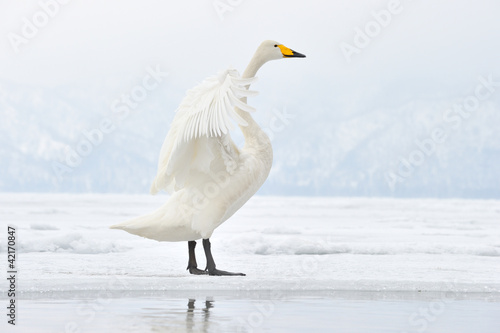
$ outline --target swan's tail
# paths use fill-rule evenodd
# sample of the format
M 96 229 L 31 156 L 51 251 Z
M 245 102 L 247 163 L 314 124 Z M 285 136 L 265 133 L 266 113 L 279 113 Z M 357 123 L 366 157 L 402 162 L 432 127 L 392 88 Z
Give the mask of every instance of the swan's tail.
M 132 234 L 147 238 L 159 240 L 157 236 L 158 236 L 158 230 L 161 225 L 161 216 L 156 210 L 155 212 L 132 219 L 121 223 L 110 226 L 111 229 L 120 229 L 128 232 Z
M 169 207 L 168 202 L 167 203 L 154 212 L 117 224 L 110 226 L 111 229 L 120 229 L 135 235 L 159 241 L 184 241 L 193 240 L 201 238 L 200 234 L 191 229 L 191 225 L 187 223 L 185 218 L 176 210 Z

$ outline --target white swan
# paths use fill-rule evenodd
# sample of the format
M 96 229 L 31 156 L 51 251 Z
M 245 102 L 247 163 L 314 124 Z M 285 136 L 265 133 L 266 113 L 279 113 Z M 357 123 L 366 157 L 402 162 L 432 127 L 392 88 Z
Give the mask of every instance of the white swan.
M 245 275 L 241 273 L 234 273 L 217 270 L 211 252 L 209 239 L 216 228 L 234 214 L 245 202 L 251 198 L 266 180 L 272 165 L 272 147 L 268 137 L 249 114 L 256 110 L 246 104 L 247 97 L 257 93 L 248 89 L 249 85 L 255 81 L 255 75 L 260 67 L 268 61 L 276 59 L 305 56 L 288 48 L 277 42 L 268 40 L 261 43 L 241 78 L 235 69 L 227 70 L 217 76 L 209 78 L 187 93 L 179 108 L 161 149 L 157 175 L 151 187 L 151 193 L 155 194 L 162 189 L 168 191 L 171 195 L 165 204 L 152 213 L 110 227 L 124 230 L 133 234 L 160 241 L 188 241 L 189 257 L 188 268 L 191 274 L 228 275 Z M 194 251 L 196 244 L 195 240 L 202 238 L 208 267 L 204 270 L 198 270 Z M 237 122 L 245 138 L 245 145 L 240 149 L 235 145 L 230 136 L 229 131 L 233 126 L 232 120 Z

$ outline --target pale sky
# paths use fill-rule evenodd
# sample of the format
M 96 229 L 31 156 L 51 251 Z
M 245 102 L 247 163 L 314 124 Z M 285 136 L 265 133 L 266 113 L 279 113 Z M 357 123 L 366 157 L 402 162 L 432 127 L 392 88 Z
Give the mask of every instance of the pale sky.
M 308 56 L 306 61 L 294 61 L 293 66 L 282 62 L 264 70 L 271 86 L 305 79 L 307 86 L 300 89 L 315 89 L 310 84 L 325 85 L 332 83 L 368 81 L 372 83 L 403 78 L 417 79 L 423 77 L 448 85 L 458 81 L 476 77 L 480 73 L 500 71 L 498 56 L 500 49 L 500 2 L 492 0 L 468 1 L 420 1 L 400 0 L 399 10 L 360 53 L 353 55 L 351 63 L 347 63 L 339 47 L 342 42 L 353 43 L 356 27 L 363 29 L 367 23 L 374 20 L 372 13 L 387 9 L 391 1 L 265 1 L 151 1 L 116 0 L 112 1 L 72 1 L 60 6 L 56 14 L 25 44 L 19 44 L 20 53 L 15 53 L 9 39 L 9 33 L 21 34 L 24 17 L 30 21 L 41 9 L 37 1 L 0 1 L 0 78 L 22 83 L 45 84 L 60 84 L 93 80 L 110 80 L 142 71 L 149 64 L 159 64 L 168 69 L 179 83 L 189 88 L 193 83 L 233 64 L 241 73 L 258 45 L 263 39 L 275 39 Z M 235 3 L 235 7 L 221 14 L 224 20 L 220 18 L 213 4 Z

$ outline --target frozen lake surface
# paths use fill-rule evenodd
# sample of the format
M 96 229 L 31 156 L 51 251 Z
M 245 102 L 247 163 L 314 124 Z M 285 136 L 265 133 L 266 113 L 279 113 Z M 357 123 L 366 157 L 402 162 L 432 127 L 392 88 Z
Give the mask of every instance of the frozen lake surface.
M 194 292 L 183 291 L 175 293 L 158 292 L 123 295 L 119 298 L 109 297 L 96 298 L 54 293 L 22 301 L 22 320 L 18 323 L 23 332 L 219 332 L 400 332 L 484 332 L 497 332 L 500 325 L 500 299 L 486 294 L 467 294 L 384 292 L 290 292 L 281 291 L 225 292 L 204 291 Z
M 2 331 L 25 332 L 148 332 L 238 332 L 306 332 L 498 332 L 500 307 L 500 202 L 493 200 L 466 200 L 255 197 L 233 217 L 217 229 L 212 238 L 212 249 L 218 268 L 247 273 L 246 277 L 191 276 L 185 269 L 187 264 L 187 243 L 161 243 L 131 235 L 122 231 L 108 229 L 109 225 L 152 211 L 165 201 L 167 196 L 109 195 L 22 194 L 4 194 L 0 195 L 0 217 L 5 229 L 0 235 L 0 248 L 6 260 L 6 225 L 16 225 L 18 238 L 17 255 L 18 325 L 13 329 L 2 320 Z M 200 243 L 197 248 L 199 266 L 203 268 L 205 263 Z M 7 305 L 6 280 L 2 279 L 2 300 Z

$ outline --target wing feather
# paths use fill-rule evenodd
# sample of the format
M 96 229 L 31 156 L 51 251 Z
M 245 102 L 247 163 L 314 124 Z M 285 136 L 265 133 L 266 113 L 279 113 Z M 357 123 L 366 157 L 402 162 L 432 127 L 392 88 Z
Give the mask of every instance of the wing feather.
M 234 129 L 234 123 L 245 126 L 249 125 L 236 111 L 236 107 L 245 112 L 252 112 L 256 110 L 240 100 L 241 98 L 255 96 L 258 92 L 248 90 L 248 86 L 256 81 L 256 78 L 241 78 L 236 70 L 229 69 L 215 76 L 210 77 L 194 88 L 188 91 L 180 105 L 160 152 L 157 175 L 151 187 L 151 193 L 154 194 L 163 189 L 171 193 L 191 184 L 196 179 L 200 180 L 206 177 L 212 177 L 211 172 L 216 172 L 221 168 L 228 172 L 233 172 L 227 168 L 233 165 L 239 155 L 239 151 L 230 138 L 229 131 Z M 221 165 L 220 161 L 225 161 Z
M 198 86 L 190 90 L 182 102 L 177 112 L 183 115 L 182 119 L 186 123 L 180 128 L 182 140 L 186 141 L 203 136 L 220 136 L 220 133 L 225 133 L 224 130 L 232 127 L 231 118 L 239 125 L 247 126 L 246 122 L 236 114 L 235 107 L 247 112 L 255 112 L 254 108 L 241 101 L 239 98 L 255 96 L 257 92 L 248 90 L 247 86 L 256 81 L 256 78 L 242 79 L 236 70 L 229 69 L 216 76 L 208 78 Z

